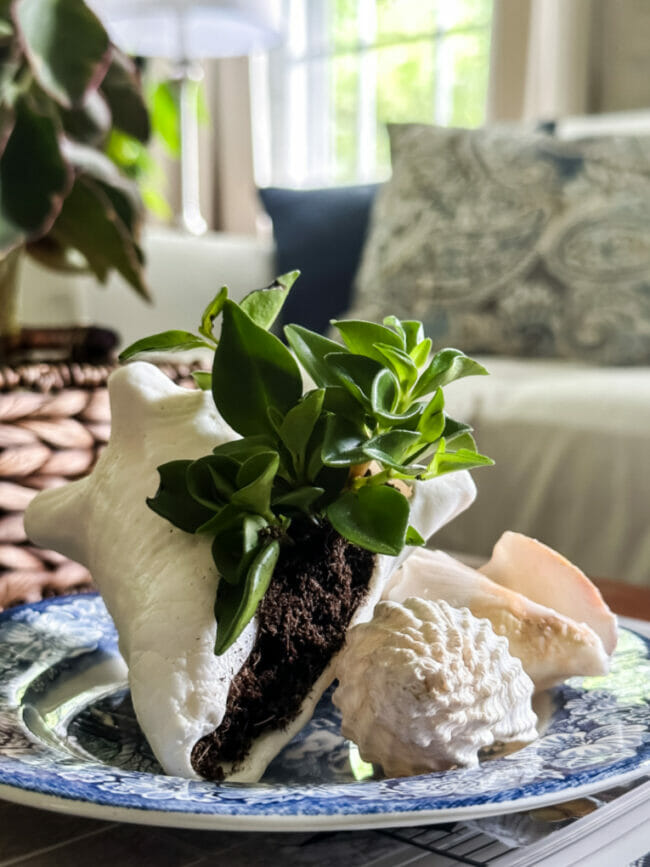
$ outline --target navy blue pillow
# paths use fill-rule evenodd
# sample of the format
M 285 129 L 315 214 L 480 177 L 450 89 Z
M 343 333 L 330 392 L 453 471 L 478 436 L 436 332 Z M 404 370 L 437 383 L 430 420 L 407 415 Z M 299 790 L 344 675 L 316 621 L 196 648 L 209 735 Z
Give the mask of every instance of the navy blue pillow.
M 307 190 L 272 188 L 261 189 L 259 193 L 264 206 L 272 221 L 276 246 L 276 268 L 278 275 L 298 268 L 301 272 L 301 276 L 290 293 L 281 315 L 281 324 L 293 322 L 322 333 L 329 327 L 329 320 L 346 311 L 350 305 L 352 283 L 358 267 L 367 231 L 371 208 L 379 184 Z

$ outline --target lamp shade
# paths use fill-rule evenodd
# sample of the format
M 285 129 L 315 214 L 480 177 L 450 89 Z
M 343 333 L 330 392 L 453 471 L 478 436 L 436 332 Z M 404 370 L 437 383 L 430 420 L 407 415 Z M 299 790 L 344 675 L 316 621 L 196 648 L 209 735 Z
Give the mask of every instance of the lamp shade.
M 104 23 L 113 41 L 131 55 L 168 58 L 178 62 L 208 58 L 241 56 L 268 48 L 280 39 L 280 30 L 276 4 L 270 0 L 175 0 L 90 0 L 89 4 Z

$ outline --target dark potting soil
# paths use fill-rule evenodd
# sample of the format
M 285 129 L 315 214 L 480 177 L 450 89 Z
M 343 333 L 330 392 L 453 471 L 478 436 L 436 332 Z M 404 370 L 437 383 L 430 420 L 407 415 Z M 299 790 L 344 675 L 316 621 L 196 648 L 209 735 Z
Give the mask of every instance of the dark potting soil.
M 218 729 L 198 741 L 193 750 L 191 759 L 194 770 L 205 779 L 223 780 L 222 763 L 238 763 L 246 756 L 254 740 L 266 731 L 283 728 L 297 716 L 308 693 L 335 653 L 341 649 L 350 620 L 366 594 L 374 563 L 374 555 L 342 538 L 329 524 L 297 526 L 293 523 L 294 545 L 283 545 L 271 584 L 258 609 L 258 635 L 250 656 L 231 684 L 224 721 Z

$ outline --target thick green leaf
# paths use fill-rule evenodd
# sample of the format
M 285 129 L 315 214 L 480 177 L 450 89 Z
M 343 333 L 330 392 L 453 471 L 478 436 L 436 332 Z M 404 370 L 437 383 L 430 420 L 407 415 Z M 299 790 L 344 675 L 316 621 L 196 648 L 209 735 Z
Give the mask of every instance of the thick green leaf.
M 147 142 L 151 133 L 148 111 L 141 92 L 139 76 L 136 67 L 129 57 L 113 45 L 111 48 L 110 63 L 101 83 L 100 89 L 109 106 L 114 126 L 143 143 Z
M 433 442 L 439 438 L 443 433 L 445 426 L 445 417 L 443 412 L 444 406 L 444 395 L 442 389 L 438 388 L 432 398 L 428 403 L 418 423 L 418 429 L 422 435 L 423 439 L 428 442 Z
M 413 391 L 413 395 L 416 399 L 432 392 L 437 388 L 444 386 L 453 381 L 469 375 L 487 375 L 488 371 L 483 366 L 460 351 L 452 348 L 448 348 L 437 352 L 433 357 L 429 366 L 421 375 Z
M 101 146 L 108 136 L 111 126 L 111 113 L 105 100 L 99 91 L 93 90 L 86 94 L 83 103 L 71 109 L 60 109 L 59 113 L 63 127 L 68 137 L 92 146 Z
M 397 404 L 400 392 L 399 383 L 393 372 L 387 369 L 379 370 L 372 383 L 371 392 L 371 407 L 374 414 L 388 415 L 392 414 Z
M 254 323 L 246 313 L 230 300 L 226 300 L 223 309 L 223 319 L 220 340 L 215 352 L 212 374 L 212 390 L 216 405 L 223 418 L 240 434 L 274 433 L 267 411 L 270 406 L 284 415 L 302 396 L 302 378 L 294 357 L 279 339 Z
M 260 453 L 273 451 L 275 448 L 275 441 L 271 436 L 263 435 L 251 435 L 242 438 L 229 441 L 223 443 L 213 449 L 213 454 L 224 457 L 233 458 L 241 465 L 249 458 Z
M 69 108 L 82 102 L 87 91 L 102 80 L 110 60 L 108 36 L 100 21 L 82 0 L 21 0 L 14 5 L 14 15 L 21 42 L 33 74 L 45 91 L 64 107 Z
M 229 456 L 212 454 L 193 461 L 187 471 L 186 478 L 189 492 L 196 500 L 209 508 L 218 509 L 225 505 L 231 498 L 237 487 L 237 477 L 240 465 L 235 459 Z
M 429 357 L 432 346 L 432 342 L 430 338 L 427 338 L 416 345 L 411 351 L 410 356 L 418 369 L 425 365 Z
M 405 331 L 399 318 L 393 315 L 383 318 L 383 325 L 393 330 L 400 338 L 400 345 L 402 348 L 406 348 L 406 340 L 407 336 Z
M 323 403 L 323 410 L 345 418 L 354 423 L 358 426 L 360 430 L 363 428 L 366 416 L 365 410 L 346 388 L 342 386 L 328 386 L 325 390 L 325 395 Z
M 272 519 L 270 512 L 271 493 L 279 465 L 279 455 L 275 452 L 267 452 L 257 454 L 249 458 L 241 465 L 237 477 L 237 489 L 230 498 L 233 504 L 253 513 Z
M 117 270 L 132 287 L 143 297 L 148 298 L 149 294 L 144 278 L 141 255 L 128 229 L 121 220 L 108 195 L 92 179 L 80 175 L 76 179 L 51 230 L 53 236 L 61 245 L 71 247 L 81 252 L 100 281 L 105 281 L 111 268 Z
M 243 582 L 234 586 L 223 581 L 219 583 L 215 607 L 215 615 L 217 622 L 217 634 L 215 646 L 215 655 L 221 655 L 234 643 L 255 614 L 258 606 L 270 584 L 279 555 L 280 547 L 276 539 L 261 546 L 250 566 Z
M 276 278 L 268 287 L 251 292 L 241 301 L 240 306 L 258 326 L 267 330 L 271 327 L 280 311 L 293 284 L 301 272 L 295 270 Z
M 406 536 L 406 545 L 413 546 L 422 546 L 426 544 L 426 541 L 415 527 L 409 525 L 407 529 Z
M 260 531 L 268 526 L 268 522 L 260 516 L 243 513 L 233 514 L 231 522 L 220 527 L 215 535 L 212 545 L 212 552 L 213 560 L 221 577 L 231 584 L 237 584 L 243 579 L 260 545 L 259 536 Z
M 195 383 L 200 390 L 209 391 L 211 390 L 212 380 L 212 374 L 207 371 L 192 371 L 191 374 Z
M 315 502 L 323 495 L 324 491 L 323 487 L 311 486 L 303 486 L 273 498 L 272 503 L 273 511 L 277 513 L 284 513 L 285 510 L 297 510 L 309 514 Z
M 395 429 L 374 437 L 363 445 L 363 450 L 368 457 L 379 461 L 389 467 L 402 467 L 409 457 L 409 452 L 420 440 L 420 434 L 416 431 L 412 431 Z
M 223 285 L 216 295 L 203 311 L 199 328 L 199 332 L 212 343 L 216 343 L 213 331 L 213 326 L 215 318 L 221 313 L 224 304 L 228 297 L 228 288 Z
M 437 451 L 422 478 L 426 479 L 433 478 L 451 472 L 493 465 L 494 461 L 488 457 L 467 449 L 463 448 L 447 453 L 445 440 L 441 439 Z
M 186 478 L 186 473 L 192 462 L 188 460 L 178 460 L 164 464 L 158 468 L 160 480 L 159 488 L 154 497 L 147 498 L 147 505 L 155 512 L 168 520 L 177 527 L 192 534 L 214 514 L 212 509 L 207 508 L 196 501 L 189 493 Z
M 345 467 L 367 461 L 367 457 L 362 447 L 367 440 L 359 431 L 355 424 L 344 418 L 332 415 L 327 418 L 321 456 L 322 462 L 329 467 Z
M 418 376 L 418 370 L 415 364 L 409 355 L 403 350 L 384 344 L 377 344 L 376 349 L 381 356 L 389 365 L 397 377 L 403 390 L 407 392 L 417 380 Z
M 335 326 L 340 333 L 346 346 L 352 353 L 369 357 L 383 365 L 384 359 L 381 353 L 373 346 L 378 343 L 392 346 L 398 349 L 404 349 L 404 342 L 400 336 L 385 326 L 370 322 L 359 320 L 331 320 L 331 324 Z
M 124 362 L 139 354 L 147 352 L 169 352 L 181 351 L 198 348 L 211 348 L 204 340 L 188 332 L 179 330 L 171 330 L 140 339 L 123 350 L 119 356 L 119 361 Z
M 401 552 L 405 544 L 409 515 L 409 503 L 401 493 L 389 485 L 363 486 L 358 492 L 346 492 L 329 506 L 326 513 L 332 525 L 339 533 L 350 541 L 366 549 L 377 553 L 395 556 Z
M 280 438 L 290 453 L 297 474 L 301 476 L 305 467 L 306 451 L 316 423 L 322 412 L 325 393 L 325 389 L 318 389 L 310 392 L 294 407 L 287 413 L 279 429 Z
M 458 438 L 472 432 L 473 428 L 466 423 L 457 421 L 448 416 L 445 416 L 445 426 L 442 434 L 448 446 L 452 442 L 456 443 Z M 459 448 L 456 444 L 454 448 Z
M 425 339 L 424 331 L 422 322 L 414 320 L 403 320 L 401 324 L 406 336 L 406 351 L 411 353 L 413 349 Z
M 362 355 L 340 352 L 327 355 L 326 360 L 342 385 L 369 411 L 371 410 L 371 398 L 373 383 L 377 375 L 383 368 L 379 363 Z
M 5 135 L 9 132 L 0 161 L 0 254 L 9 250 L 26 240 L 37 238 L 48 231 L 61 208 L 62 202 L 72 183 L 72 173 L 68 165 L 61 156 L 59 144 L 59 131 L 51 117 L 36 113 L 22 98 L 15 106 L 13 127 L 8 123 L 4 124 Z
M 318 387 L 339 386 L 339 379 L 326 360 L 326 356 L 331 353 L 340 353 L 344 351 L 343 347 L 339 344 L 314 332 L 297 325 L 287 325 L 284 329 L 285 336 L 295 355 L 307 373 L 314 381 Z

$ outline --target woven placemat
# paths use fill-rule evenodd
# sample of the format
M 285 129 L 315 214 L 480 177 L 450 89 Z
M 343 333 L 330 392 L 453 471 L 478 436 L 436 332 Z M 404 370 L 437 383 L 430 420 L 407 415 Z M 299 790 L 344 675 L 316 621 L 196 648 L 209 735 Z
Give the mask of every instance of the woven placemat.
M 82 477 L 91 472 L 110 435 L 110 413 L 106 381 L 117 364 L 61 363 L 32 363 L 0 367 L 0 609 L 62 593 L 82 592 L 92 588 L 92 579 L 85 568 L 55 552 L 37 548 L 27 539 L 23 523 L 24 510 L 38 492 Z M 160 369 L 179 385 L 193 386 L 191 372 L 196 366 L 187 365 L 159 364 Z

